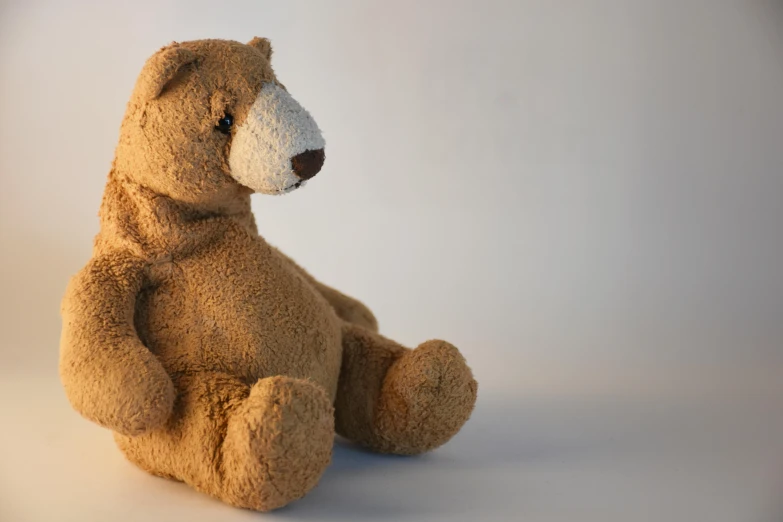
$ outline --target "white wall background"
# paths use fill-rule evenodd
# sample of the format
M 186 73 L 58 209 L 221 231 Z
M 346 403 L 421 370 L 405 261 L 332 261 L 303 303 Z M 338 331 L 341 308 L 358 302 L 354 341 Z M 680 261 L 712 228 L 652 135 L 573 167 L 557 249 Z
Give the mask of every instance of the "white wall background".
M 454 341 L 468 357 L 486 393 L 516 390 L 583 393 L 614 389 L 750 392 L 777 383 L 783 358 L 783 3 L 770 1 L 539 1 L 509 2 L 214 2 L 4 2 L 0 7 L 0 194 L 2 373 L 55 372 L 59 329 L 59 301 L 68 278 L 87 261 L 98 224 L 96 215 L 127 99 L 144 59 L 168 42 L 213 37 L 246 41 L 256 35 L 272 38 L 277 75 L 319 122 L 328 142 L 326 168 L 305 190 L 280 198 L 255 196 L 254 206 L 262 233 L 324 281 L 365 300 L 377 313 L 384 333 L 410 345 L 435 336 Z

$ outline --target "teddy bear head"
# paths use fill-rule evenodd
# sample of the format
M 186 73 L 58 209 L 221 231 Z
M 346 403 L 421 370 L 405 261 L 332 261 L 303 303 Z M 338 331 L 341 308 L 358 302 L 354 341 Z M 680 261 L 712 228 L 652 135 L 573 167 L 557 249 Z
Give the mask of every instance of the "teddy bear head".
M 270 64 L 271 46 L 267 39 L 255 38 L 247 44 L 221 40 L 205 40 L 172 44 L 161 49 L 146 62 L 136 84 L 122 124 L 115 162 L 116 169 L 132 181 L 157 193 L 183 202 L 215 207 L 240 195 L 256 192 L 268 194 L 284 194 L 301 187 L 321 169 L 324 159 L 324 140 L 317 125 L 308 112 L 291 97 L 286 89 L 277 79 Z

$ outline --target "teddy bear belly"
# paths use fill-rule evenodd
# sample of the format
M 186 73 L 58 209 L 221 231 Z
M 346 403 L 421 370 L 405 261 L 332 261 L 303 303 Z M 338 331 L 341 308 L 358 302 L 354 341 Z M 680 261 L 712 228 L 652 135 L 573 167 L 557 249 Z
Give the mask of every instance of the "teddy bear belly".
M 140 301 L 137 310 L 137 329 L 147 345 L 158 357 L 173 377 L 200 371 L 225 373 L 240 378 L 251 385 L 261 378 L 278 375 L 310 379 L 322 385 L 334 399 L 342 354 L 340 321 L 327 301 L 300 275 L 276 256 L 254 249 L 248 251 L 220 249 L 176 263 L 165 280 Z

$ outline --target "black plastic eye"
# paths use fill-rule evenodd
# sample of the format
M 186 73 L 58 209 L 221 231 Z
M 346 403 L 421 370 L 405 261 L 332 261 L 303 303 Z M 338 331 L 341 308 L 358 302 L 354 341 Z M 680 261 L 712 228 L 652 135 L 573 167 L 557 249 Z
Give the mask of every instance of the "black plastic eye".
M 224 117 L 219 120 L 216 126 L 217 130 L 224 134 L 230 134 L 233 124 L 234 120 L 232 114 L 225 114 Z

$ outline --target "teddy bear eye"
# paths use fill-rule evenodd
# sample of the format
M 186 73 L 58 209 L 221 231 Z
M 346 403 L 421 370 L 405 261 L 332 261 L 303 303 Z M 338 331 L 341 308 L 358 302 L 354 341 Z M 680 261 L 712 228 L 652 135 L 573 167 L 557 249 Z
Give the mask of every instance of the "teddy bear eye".
M 216 126 L 217 130 L 224 134 L 230 134 L 233 124 L 234 120 L 232 114 L 225 114 L 218 122 Z

